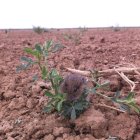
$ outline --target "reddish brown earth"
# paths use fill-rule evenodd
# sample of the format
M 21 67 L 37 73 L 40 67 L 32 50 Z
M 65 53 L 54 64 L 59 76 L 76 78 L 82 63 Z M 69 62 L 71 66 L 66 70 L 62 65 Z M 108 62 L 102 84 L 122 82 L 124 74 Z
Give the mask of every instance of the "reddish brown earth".
M 49 67 L 55 67 L 63 76 L 69 73 L 65 71 L 64 67 L 68 67 L 83 70 L 87 70 L 95 68 L 99 70 L 104 69 L 111 68 L 123 62 L 132 63 L 136 66 L 140 66 L 140 28 L 121 28 L 120 31 L 116 31 L 112 28 L 101 29 L 89 29 L 85 30 L 79 29 L 51 30 L 40 35 L 35 33 L 31 30 L 10 30 L 6 34 L 4 30 L 0 30 L 0 140 L 93 140 L 97 139 L 102 140 L 106 139 L 111 140 L 116 140 L 117 138 L 121 140 L 140 140 L 140 116 L 134 113 L 130 114 L 117 112 L 117 111 L 101 107 L 96 107 L 96 103 L 100 102 L 105 102 L 104 100 L 96 97 L 92 99 L 93 102 L 90 108 L 73 123 L 63 119 L 56 114 L 45 114 L 42 110 L 47 102 L 47 97 L 43 95 L 43 91 L 38 86 L 38 89 L 32 80 L 33 75 L 38 72 L 38 69 L 30 69 L 16 74 L 16 67 L 20 64 L 19 60 L 21 56 L 25 55 L 23 51 L 24 47 L 28 46 L 33 47 L 36 42 L 44 43 L 44 41 L 51 39 L 64 45 L 64 49 L 51 55 L 49 58 Z M 138 84 L 136 88 L 136 96 L 140 96 L 140 87 Z M 131 89 L 128 87 L 126 83 L 122 90 L 125 92 Z M 133 77 L 133 79 L 140 81 L 140 77 Z M 75 39 L 71 39 L 72 35 Z M 66 35 L 66 33 L 69 37 L 69 40 Z M 113 79 L 115 77 L 108 77 Z

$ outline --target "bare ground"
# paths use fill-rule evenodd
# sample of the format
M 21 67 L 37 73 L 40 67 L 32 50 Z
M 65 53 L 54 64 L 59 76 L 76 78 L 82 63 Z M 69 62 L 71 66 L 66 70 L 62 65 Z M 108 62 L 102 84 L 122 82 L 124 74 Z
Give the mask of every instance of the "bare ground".
M 32 79 L 33 75 L 39 72 L 37 68 L 24 71 L 20 73 L 16 73 L 16 67 L 20 64 L 19 60 L 21 56 L 25 55 L 23 51 L 24 47 L 28 46 L 33 47 L 36 42 L 44 43 L 44 41 L 51 39 L 58 43 L 64 44 L 65 48 L 60 51 L 53 54 L 49 57 L 49 66 L 56 68 L 64 76 L 68 74 L 64 68 L 67 67 L 83 70 L 97 69 L 99 70 L 111 68 L 121 63 L 131 63 L 136 66 L 140 66 L 140 28 L 122 28 L 118 31 L 116 31 L 112 28 L 104 28 L 100 29 L 74 29 L 52 30 L 39 35 L 30 30 L 9 30 L 6 34 L 4 30 L 0 30 L 0 140 L 82 140 L 93 140 L 97 139 L 104 140 L 112 137 L 122 140 L 140 140 L 140 116 L 134 113 L 130 114 L 117 112 L 118 111 L 107 109 L 109 108 L 96 107 L 96 103 L 101 102 L 105 102 L 104 100 L 93 96 L 91 107 L 73 123 L 62 118 L 55 113 L 53 114 L 45 114 L 42 110 L 47 102 L 47 97 L 43 93 L 40 88 L 36 89 L 35 84 Z M 126 94 L 129 89 L 130 90 L 129 86 L 124 81 L 122 91 Z M 140 87 L 138 83 L 136 87 L 136 96 L 140 96 Z M 140 81 L 140 77 L 132 77 L 132 79 Z M 109 78 L 115 79 L 111 75 Z

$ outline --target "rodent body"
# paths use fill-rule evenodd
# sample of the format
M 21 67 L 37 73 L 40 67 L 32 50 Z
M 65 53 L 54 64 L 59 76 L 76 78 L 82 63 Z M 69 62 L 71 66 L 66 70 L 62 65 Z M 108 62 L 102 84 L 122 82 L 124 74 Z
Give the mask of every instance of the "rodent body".
M 67 99 L 73 101 L 71 100 L 75 100 L 79 98 L 82 94 L 87 82 L 86 78 L 78 74 L 71 74 L 67 76 L 66 76 L 64 80 L 61 85 L 61 90 L 62 92 L 67 94 Z

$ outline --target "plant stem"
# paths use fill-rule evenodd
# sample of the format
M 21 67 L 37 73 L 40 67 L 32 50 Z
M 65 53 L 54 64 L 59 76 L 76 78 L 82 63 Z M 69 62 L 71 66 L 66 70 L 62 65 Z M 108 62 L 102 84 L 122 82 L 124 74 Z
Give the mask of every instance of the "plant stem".
M 97 92 L 95 93 L 109 100 L 111 100 L 111 97 L 109 97 L 101 93 Z
M 38 65 L 42 73 L 42 68 L 40 62 L 41 61 L 38 61 Z
M 126 112 L 124 111 L 114 107 L 103 104 L 97 104 L 97 106 L 105 107 L 111 109 L 124 113 Z
M 55 94 L 58 94 L 58 92 L 57 88 L 54 83 L 52 78 L 50 78 L 51 83 L 53 88 L 54 88 L 55 92 Z

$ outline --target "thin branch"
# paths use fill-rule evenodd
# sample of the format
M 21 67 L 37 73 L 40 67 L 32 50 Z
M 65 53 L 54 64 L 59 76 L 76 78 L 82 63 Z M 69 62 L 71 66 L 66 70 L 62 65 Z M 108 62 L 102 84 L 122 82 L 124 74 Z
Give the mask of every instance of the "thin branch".
M 124 111 L 114 107 L 103 104 L 97 104 L 97 106 L 104 107 L 114 110 L 124 113 L 126 112 Z
M 90 73 L 92 72 L 88 71 L 83 71 L 75 69 L 67 68 L 65 69 L 69 71 L 71 71 L 69 72 L 80 74 L 84 76 L 90 76 Z
M 137 67 L 133 68 L 121 67 L 122 68 L 117 68 L 115 69 L 119 72 L 130 73 L 134 73 L 136 71 L 140 70 L 140 67 L 135 68 Z M 90 76 L 91 74 L 91 72 L 89 71 L 75 70 L 77 69 L 66 68 L 66 70 L 71 71 L 69 72 L 80 74 L 84 76 Z M 116 74 L 116 71 L 113 69 L 106 69 L 108 70 L 98 71 L 99 75 L 100 76 L 106 75 L 105 76 L 107 75 Z
M 128 83 L 130 85 L 131 91 L 132 93 L 134 91 L 135 87 L 136 86 L 134 82 L 132 81 L 125 75 L 124 74 L 123 72 L 119 72 L 116 68 L 113 69 L 120 75 L 122 79 Z
M 127 62 L 123 63 L 117 66 L 119 66 L 120 67 L 125 65 L 125 67 L 128 67 L 137 68 L 134 64 L 130 63 L 125 63 Z M 138 70 L 134 70 L 134 72 L 138 75 L 140 75 L 140 72 Z
M 135 70 L 135 73 L 139 75 L 140 75 L 140 71 L 139 73 L 138 70 Z M 129 64 L 134 68 L 136 68 L 136 66 L 132 64 Z

